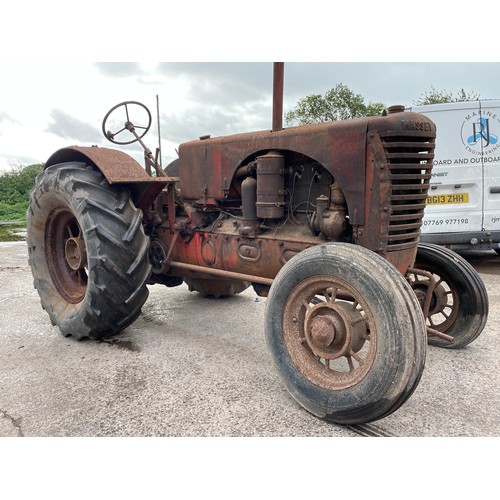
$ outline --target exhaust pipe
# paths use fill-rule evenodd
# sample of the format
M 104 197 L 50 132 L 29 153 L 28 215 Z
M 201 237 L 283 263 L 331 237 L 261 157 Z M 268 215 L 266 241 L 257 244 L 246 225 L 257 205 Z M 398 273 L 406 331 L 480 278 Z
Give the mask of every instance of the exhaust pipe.
M 283 93 L 284 71 L 284 62 L 274 62 L 273 79 L 273 107 L 272 130 L 274 132 L 282 130 L 283 114 Z

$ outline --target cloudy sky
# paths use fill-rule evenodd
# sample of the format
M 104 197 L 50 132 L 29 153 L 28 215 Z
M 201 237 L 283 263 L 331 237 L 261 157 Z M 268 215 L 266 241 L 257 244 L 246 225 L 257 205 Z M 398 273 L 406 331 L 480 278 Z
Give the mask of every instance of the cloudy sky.
M 72 63 L 22 63 L 10 62 L 2 65 L 3 80 L 0 98 L 0 170 L 8 170 L 14 166 L 43 162 L 57 149 L 70 145 L 94 145 L 115 147 L 104 138 L 101 129 L 102 120 L 110 108 L 121 102 L 129 100 L 139 101 L 149 108 L 153 116 L 153 126 L 144 141 L 153 152 L 158 145 L 156 110 L 157 96 L 159 101 L 162 156 L 164 166 L 176 156 L 176 148 L 179 143 L 207 134 L 214 136 L 271 128 L 272 110 L 272 62 L 129 63 L 125 62 L 95 63 L 90 62 Z M 302 96 L 314 93 L 323 93 L 338 83 L 342 83 L 365 98 L 365 102 L 381 102 L 387 105 L 398 104 L 410 105 L 432 87 L 454 92 L 463 88 L 467 91 L 479 93 L 485 99 L 500 99 L 500 63 L 488 62 L 479 63 L 441 62 L 423 63 L 285 62 L 284 111 L 290 110 Z M 140 161 L 141 153 L 136 145 L 119 146 Z M 127 142 L 126 131 L 117 139 Z M 138 110 L 137 119 L 141 126 L 142 115 Z M 122 118 L 118 111 L 110 117 Z M 132 122 L 136 116 L 131 108 Z
M 235 9 L 235 3 L 224 0 L 205 2 L 187 0 L 166 4 L 151 0 L 110 2 L 88 0 L 70 13 L 64 0 L 47 0 L 43 3 L 20 0 L 3 9 L 0 43 L 0 172 L 13 167 L 46 161 L 53 152 L 68 145 L 94 145 L 115 147 L 102 136 L 101 123 L 108 110 L 120 102 L 131 100 L 141 102 L 152 111 L 153 127 L 144 140 L 153 152 L 158 145 L 156 111 L 157 95 L 159 102 L 162 157 L 164 166 L 176 157 L 177 144 L 207 134 L 216 136 L 271 128 L 272 61 L 285 61 L 284 112 L 291 110 L 300 98 L 313 93 L 322 94 L 341 82 L 370 102 L 410 105 L 432 87 L 456 93 L 461 89 L 479 94 L 484 99 L 500 99 L 500 61 L 496 31 L 470 14 L 486 14 L 494 19 L 500 8 L 498 0 L 483 0 L 480 10 L 462 9 L 459 1 L 453 9 L 432 0 L 420 0 L 418 5 L 394 0 L 371 2 L 328 3 L 323 0 L 283 4 L 266 0 L 254 0 Z M 142 154 L 135 144 L 120 147 L 141 162 Z

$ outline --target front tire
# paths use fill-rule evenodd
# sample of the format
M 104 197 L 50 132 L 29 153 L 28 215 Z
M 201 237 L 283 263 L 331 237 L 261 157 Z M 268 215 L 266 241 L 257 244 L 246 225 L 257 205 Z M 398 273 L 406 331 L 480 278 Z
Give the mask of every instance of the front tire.
M 131 324 L 138 316 L 148 296 L 147 283 L 151 270 L 148 258 L 149 240 L 142 227 L 142 212 L 134 206 L 128 191 L 121 188 L 111 188 L 101 173 L 82 163 L 66 163 L 49 167 L 37 178 L 35 186 L 31 193 L 27 219 L 27 241 L 29 253 L 29 262 L 42 306 L 48 313 L 52 323 L 66 336 L 71 335 L 78 339 L 87 337 L 98 339 L 115 335 Z
M 428 336 L 428 344 L 446 348 L 461 348 L 472 342 L 481 334 L 487 321 L 489 306 L 488 296 L 484 283 L 474 268 L 464 259 L 454 252 L 444 247 L 428 243 L 419 243 L 418 250 L 414 267 L 431 273 L 437 281 L 433 293 L 427 323 L 432 328 L 455 338 L 452 342 L 437 336 Z M 417 295 L 423 297 L 427 291 L 429 279 L 414 275 L 412 285 Z
M 419 304 L 412 290 L 397 269 L 377 254 L 358 246 L 341 243 L 320 245 L 304 250 L 284 265 L 271 286 L 266 309 L 266 337 L 280 377 L 292 396 L 308 411 L 323 419 L 343 424 L 359 424 L 383 418 L 393 412 L 405 402 L 418 385 L 425 363 L 426 341 L 425 325 Z

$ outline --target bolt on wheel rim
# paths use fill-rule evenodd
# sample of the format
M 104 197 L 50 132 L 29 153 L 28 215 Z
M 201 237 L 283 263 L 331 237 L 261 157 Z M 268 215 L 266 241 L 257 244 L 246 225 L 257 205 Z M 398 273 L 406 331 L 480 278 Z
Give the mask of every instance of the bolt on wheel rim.
M 65 301 L 75 304 L 83 300 L 87 287 L 87 253 L 81 229 L 75 216 L 68 210 L 64 208 L 56 208 L 48 217 L 45 230 L 45 251 L 49 273 L 58 292 Z
M 349 284 L 340 278 L 327 276 L 313 276 L 299 283 L 286 300 L 283 317 L 283 334 L 286 347 L 294 364 L 303 375 L 319 387 L 329 390 L 337 390 L 353 386 L 363 379 L 369 371 L 375 358 L 377 338 L 373 315 L 360 293 Z

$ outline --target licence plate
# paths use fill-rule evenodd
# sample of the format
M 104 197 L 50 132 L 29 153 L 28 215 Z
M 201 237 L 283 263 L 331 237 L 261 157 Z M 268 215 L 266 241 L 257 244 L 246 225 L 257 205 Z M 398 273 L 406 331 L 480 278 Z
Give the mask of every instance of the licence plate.
M 431 195 L 427 197 L 426 203 L 427 205 L 444 204 L 460 204 L 469 202 L 469 193 L 455 193 L 453 194 L 449 194 Z

